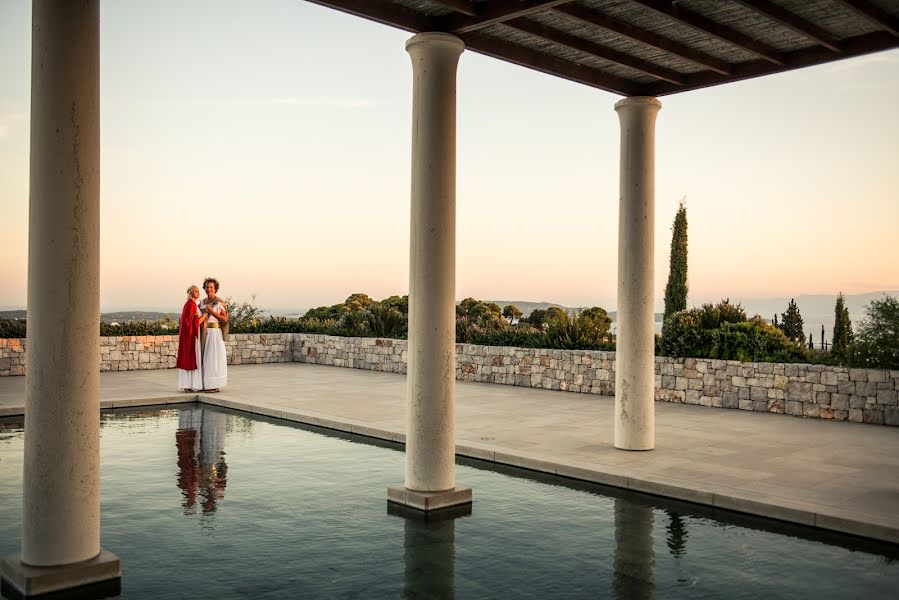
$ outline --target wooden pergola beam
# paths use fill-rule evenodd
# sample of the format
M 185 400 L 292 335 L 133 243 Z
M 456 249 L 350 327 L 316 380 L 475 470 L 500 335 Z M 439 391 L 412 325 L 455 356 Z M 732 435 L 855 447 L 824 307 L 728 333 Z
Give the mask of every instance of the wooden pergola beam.
M 366 0 L 306 0 L 309 2 L 346 13 L 415 33 L 434 30 L 434 20 L 413 10 L 397 4 L 391 4 Z
M 684 82 L 683 74 L 648 61 L 632 56 L 609 47 L 559 30 L 531 20 L 523 19 L 516 19 L 503 23 L 503 27 L 509 27 L 543 39 L 641 72 L 661 80 L 682 86 Z
M 470 16 L 476 16 L 479 14 L 475 3 L 470 0 L 432 0 L 436 3 L 454 10 L 459 13 Z
M 841 53 L 842 49 L 839 42 L 828 32 L 793 13 L 767 0 L 734 0 L 739 4 L 777 22 L 797 33 L 836 53 Z
M 894 36 L 899 38 L 899 20 L 893 17 L 878 7 L 867 0 L 839 0 L 844 4 L 851 8 L 856 12 L 884 29 Z
M 599 27 L 647 46 L 690 61 L 702 67 L 706 68 L 722 75 L 729 75 L 731 71 L 731 65 L 724 61 L 675 41 L 635 26 L 600 12 L 581 5 L 568 4 L 556 7 L 554 10 L 585 22 Z
M 475 31 L 493 25 L 546 10 L 571 1 L 572 0 L 492 0 L 484 4 L 483 10 L 476 16 L 453 15 L 445 17 L 441 20 L 440 30 L 458 35 Z
M 704 16 L 672 3 L 667 0 L 631 0 L 631 1 L 713 36 L 723 41 L 753 53 L 773 64 L 782 66 L 781 53 L 777 50 L 763 43 L 729 27 L 718 23 Z
M 897 47 L 895 37 L 884 31 L 879 31 L 844 40 L 843 53 L 839 54 L 817 45 L 785 54 L 783 67 L 776 67 L 763 60 L 756 60 L 734 65 L 733 76 L 723 77 L 709 71 L 686 75 L 686 81 L 683 87 L 664 82 L 660 82 L 643 86 L 640 93 L 644 95 L 659 96 L 680 92 L 685 89 L 692 90 L 762 76 L 835 61 L 845 58 L 863 55 Z
M 624 96 L 638 95 L 640 87 L 636 82 L 601 71 L 585 65 L 543 53 L 509 42 L 477 32 L 471 32 L 459 36 L 465 43 L 468 50 L 496 58 L 538 71 Z

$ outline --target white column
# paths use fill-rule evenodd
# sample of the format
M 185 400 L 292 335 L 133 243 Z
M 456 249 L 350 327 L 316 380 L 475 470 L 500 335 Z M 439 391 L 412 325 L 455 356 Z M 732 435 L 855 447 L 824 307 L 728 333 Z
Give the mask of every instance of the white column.
M 455 223 L 456 67 L 465 45 L 458 37 L 441 33 L 422 33 L 411 38 L 405 43 L 413 65 L 413 101 L 408 373 L 407 384 L 408 408 L 405 487 L 409 490 L 428 492 L 450 490 L 455 487 Z
M 64 565 L 94 558 L 100 554 L 99 367 L 99 259 L 100 225 L 99 0 L 33 0 L 30 197 L 29 226 L 27 367 L 26 384 L 22 563 L 40 567 Z
M 619 223 L 617 335 L 614 446 L 628 450 L 651 450 L 654 446 L 654 307 L 653 296 L 654 274 L 654 134 L 655 122 L 661 103 L 653 97 L 631 97 L 617 102 L 615 108 L 620 118 L 621 136 Z

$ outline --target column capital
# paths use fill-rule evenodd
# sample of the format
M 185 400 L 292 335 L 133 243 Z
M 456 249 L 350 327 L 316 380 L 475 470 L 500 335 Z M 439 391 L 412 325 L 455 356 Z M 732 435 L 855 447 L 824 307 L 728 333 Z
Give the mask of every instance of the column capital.
M 627 97 L 617 102 L 614 106 L 615 110 L 617 111 L 623 108 L 636 107 L 659 110 L 662 106 L 662 104 L 657 98 L 649 96 L 633 96 L 631 97 Z
M 442 47 L 457 49 L 460 54 L 464 50 L 465 46 L 464 42 L 459 38 L 451 34 L 439 32 L 423 32 L 415 35 L 406 41 L 405 47 L 408 52 L 411 52 L 414 46 L 425 45 L 429 47 L 441 46 Z

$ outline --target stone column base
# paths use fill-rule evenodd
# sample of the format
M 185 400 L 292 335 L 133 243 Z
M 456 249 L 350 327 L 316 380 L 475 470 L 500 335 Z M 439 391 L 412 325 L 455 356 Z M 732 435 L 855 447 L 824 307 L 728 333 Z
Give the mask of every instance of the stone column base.
M 457 486 L 452 489 L 434 492 L 424 492 L 406 489 L 404 485 L 388 486 L 388 501 L 425 512 L 473 503 L 472 487 Z
M 94 558 L 86 561 L 65 565 L 49 567 L 33 567 L 22 563 L 20 554 L 4 556 L 0 564 L 0 574 L 2 574 L 3 594 L 13 597 L 15 593 L 24 598 L 106 582 L 116 585 L 120 584 L 121 570 L 119 557 L 101 548 L 100 553 Z M 103 585 L 105 595 L 96 597 L 108 597 L 111 587 Z M 12 594 L 8 594 L 7 587 L 11 588 Z

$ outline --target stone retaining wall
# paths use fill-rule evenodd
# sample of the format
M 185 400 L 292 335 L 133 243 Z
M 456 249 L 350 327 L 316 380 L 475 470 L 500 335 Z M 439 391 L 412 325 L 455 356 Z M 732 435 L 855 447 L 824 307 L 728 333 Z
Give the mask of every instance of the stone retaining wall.
M 656 357 L 656 400 L 670 402 L 877 424 L 899 425 L 899 371 L 834 367 L 801 364 L 751 363 L 706 359 Z M 515 348 L 456 344 L 456 377 L 461 380 L 607 395 L 615 395 L 615 352 Z M 299 362 L 405 373 L 407 341 L 364 338 L 346 338 L 322 335 L 297 334 L 293 350 L 294 361 Z
M 100 338 L 101 371 L 149 370 L 175 368 L 178 342 L 177 336 L 118 336 Z M 292 362 L 292 348 L 295 334 L 233 334 L 226 343 L 228 364 L 252 364 L 286 362 Z M 25 375 L 25 339 L 0 339 L 0 376 Z
M 706 359 L 656 357 L 656 401 L 661 401 L 895 426 L 899 425 L 899 371 L 842 368 L 800 364 L 752 363 Z M 456 344 L 457 380 L 473 381 L 613 396 L 615 385 L 615 356 L 614 352 L 514 348 Z M 407 344 L 405 340 L 339 337 L 316 334 L 234 334 L 227 344 L 230 364 L 297 362 L 400 373 L 406 373 Z M 173 336 L 101 337 L 101 371 L 174 368 L 178 338 Z M 0 339 L 0 376 L 21 375 L 25 372 L 24 340 Z

